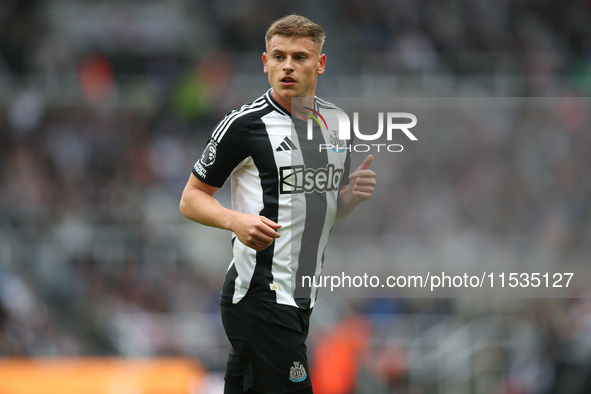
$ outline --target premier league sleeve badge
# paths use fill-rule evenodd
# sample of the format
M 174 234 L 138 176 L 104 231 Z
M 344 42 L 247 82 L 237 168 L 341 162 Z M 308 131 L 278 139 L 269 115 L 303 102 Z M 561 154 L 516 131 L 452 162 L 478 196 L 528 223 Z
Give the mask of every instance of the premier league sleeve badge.
M 211 165 L 215 162 L 216 157 L 217 145 L 214 141 L 210 141 L 204 151 L 200 159 L 201 164 L 206 167 L 210 166 Z

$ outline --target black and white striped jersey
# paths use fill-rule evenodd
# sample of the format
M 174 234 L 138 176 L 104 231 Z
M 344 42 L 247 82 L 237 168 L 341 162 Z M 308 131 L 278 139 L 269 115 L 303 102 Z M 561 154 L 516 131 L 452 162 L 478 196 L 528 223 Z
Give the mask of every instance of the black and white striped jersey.
M 319 145 L 332 143 L 330 132 L 314 125 L 312 139 L 308 139 L 306 122 L 293 117 L 273 99 L 270 90 L 257 100 L 229 113 L 213 130 L 204 152 L 193 168 L 193 174 L 202 181 L 214 187 L 221 187 L 231 177 L 232 209 L 244 213 L 264 216 L 283 226 L 278 231 L 281 235 L 265 250 L 258 252 L 244 245 L 232 235 L 233 258 L 226 275 L 221 297 L 223 302 L 237 303 L 246 295 L 270 301 L 310 309 L 314 304 L 317 288 L 302 288 L 302 276 L 317 277 L 321 273 L 325 250 L 337 210 L 337 200 L 341 186 L 349 184 L 350 151 L 346 149 L 319 149 Z M 328 102 L 315 98 L 315 109 L 336 108 Z

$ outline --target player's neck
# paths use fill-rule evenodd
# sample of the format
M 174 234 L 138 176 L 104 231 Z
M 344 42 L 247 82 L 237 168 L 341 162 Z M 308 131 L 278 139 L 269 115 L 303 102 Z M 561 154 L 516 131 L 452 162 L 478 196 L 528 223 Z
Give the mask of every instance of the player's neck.
M 314 107 L 314 93 L 312 89 L 310 92 L 311 96 L 301 97 L 297 97 L 298 101 L 298 106 L 293 106 L 291 99 L 282 97 L 278 94 L 272 88 L 271 93 L 274 100 L 286 110 L 293 116 L 306 120 L 309 118 L 309 114 L 304 114 L 297 108 L 308 107 Z M 299 104 L 304 104 L 300 106 Z

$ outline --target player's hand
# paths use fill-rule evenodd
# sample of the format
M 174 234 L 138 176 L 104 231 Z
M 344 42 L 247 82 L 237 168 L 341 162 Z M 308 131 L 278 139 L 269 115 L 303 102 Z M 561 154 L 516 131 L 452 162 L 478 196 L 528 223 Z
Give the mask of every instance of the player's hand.
M 243 244 L 257 251 L 262 251 L 272 244 L 275 239 L 280 237 L 280 234 L 276 231 L 282 226 L 263 216 L 245 214 L 240 216 L 233 226 L 232 230 Z
M 351 183 L 349 188 L 354 199 L 359 202 L 368 200 L 371 196 L 376 185 L 375 172 L 369 169 L 370 166 L 373 160 L 373 155 L 369 154 L 364 161 L 357 169 L 357 170 L 349 175 Z

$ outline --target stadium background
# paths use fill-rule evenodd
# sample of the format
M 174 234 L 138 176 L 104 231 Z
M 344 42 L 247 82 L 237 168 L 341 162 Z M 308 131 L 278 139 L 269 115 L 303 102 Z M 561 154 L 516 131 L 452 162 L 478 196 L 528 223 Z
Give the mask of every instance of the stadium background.
M 259 96 L 269 86 L 260 63 L 265 29 L 274 19 L 294 11 L 320 23 L 327 32 L 327 72 L 318 84 L 320 96 L 395 96 L 588 97 L 591 87 L 591 2 L 580 0 L 333 1 L 288 3 L 271 1 L 129 1 L 5 0 L 0 3 L 0 353 L 3 363 L 25 357 L 187 357 L 200 363 L 208 372 L 203 392 L 217 392 L 228 348 L 219 317 L 218 296 L 229 257 L 228 234 L 188 222 L 178 211 L 179 195 L 212 127 L 227 111 Z M 573 292 L 571 299 L 323 299 L 314 315 L 309 344 L 317 393 L 591 393 L 591 303 L 587 293 Z M 382 214 L 341 223 L 334 230 L 335 241 L 360 234 L 378 237 L 386 244 L 400 238 L 422 240 L 433 226 L 444 226 L 451 247 L 476 239 L 520 251 L 535 239 L 539 248 L 559 261 L 586 260 L 591 242 L 589 154 L 588 106 L 577 106 L 575 101 L 554 129 L 509 127 L 499 138 L 488 138 L 475 127 L 470 149 L 458 152 L 458 144 L 446 144 L 429 158 L 407 155 L 404 168 L 426 168 L 436 185 L 403 170 L 383 186 L 375 200 Z M 470 188 L 474 168 L 486 168 L 490 189 Z M 488 205 L 487 194 L 508 191 Z M 228 191 L 222 191 L 219 200 L 228 204 Z

